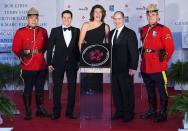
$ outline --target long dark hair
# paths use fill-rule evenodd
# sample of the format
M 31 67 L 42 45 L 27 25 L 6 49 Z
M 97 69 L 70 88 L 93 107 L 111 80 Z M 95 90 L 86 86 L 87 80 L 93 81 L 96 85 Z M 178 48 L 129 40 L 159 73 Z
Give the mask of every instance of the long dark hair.
M 94 11 L 97 7 L 98 8 L 102 10 L 102 17 L 101 21 L 104 22 L 104 19 L 106 15 L 106 11 L 102 5 L 96 4 L 98 5 L 94 5 L 91 10 L 90 15 L 90 21 L 93 21 L 94 19 Z

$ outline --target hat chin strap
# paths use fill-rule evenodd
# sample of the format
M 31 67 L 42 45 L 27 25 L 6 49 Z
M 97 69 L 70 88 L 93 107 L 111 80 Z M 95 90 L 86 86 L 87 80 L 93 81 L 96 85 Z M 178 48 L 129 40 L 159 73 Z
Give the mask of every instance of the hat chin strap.
M 35 29 L 39 27 L 37 25 L 33 27 L 28 25 L 26 26 L 30 29 Z

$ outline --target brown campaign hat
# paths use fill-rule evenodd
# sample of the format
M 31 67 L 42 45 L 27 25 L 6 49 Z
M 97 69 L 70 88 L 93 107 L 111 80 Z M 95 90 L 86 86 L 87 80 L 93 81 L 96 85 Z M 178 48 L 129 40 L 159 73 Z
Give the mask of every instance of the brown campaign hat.
M 39 13 L 37 9 L 33 7 L 29 9 L 27 13 L 27 15 L 39 15 Z
M 146 13 L 157 12 L 158 12 L 157 5 L 158 4 L 149 4 L 146 9 Z

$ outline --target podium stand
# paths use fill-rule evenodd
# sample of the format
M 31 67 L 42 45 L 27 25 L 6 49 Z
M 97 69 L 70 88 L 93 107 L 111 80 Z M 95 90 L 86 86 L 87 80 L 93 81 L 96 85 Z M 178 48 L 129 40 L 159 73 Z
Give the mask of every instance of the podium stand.
M 109 44 L 98 44 L 92 45 L 88 44 L 84 44 L 83 43 L 81 52 L 80 73 L 80 128 L 83 129 L 90 129 L 88 128 L 95 129 L 104 129 L 111 128 L 111 94 L 110 81 L 110 77 L 104 77 L 105 75 L 109 76 L 111 68 L 110 69 L 111 61 L 111 48 Z M 104 83 L 108 81 L 108 84 Z M 105 78 L 105 81 L 102 80 Z

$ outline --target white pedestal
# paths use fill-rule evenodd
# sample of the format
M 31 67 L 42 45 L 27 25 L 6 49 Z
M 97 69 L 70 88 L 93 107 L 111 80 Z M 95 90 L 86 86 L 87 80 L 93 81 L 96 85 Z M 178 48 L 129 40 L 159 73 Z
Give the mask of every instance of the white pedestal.
M 185 122 L 185 117 L 187 119 L 187 114 L 186 112 L 184 120 L 183 121 L 183 125 L 184 129 L 188 130 L 188 122 Z
M 20 111 L 17 109 L 12 111 L 14 115 L 20 115 Z
M 175 90 L 188 90 L 188 84 L 175 84 L 174 87 Z
M 183 125 L 184 129 L 178 129 L 178 131 L 188 131 L 188 123 L 185 123 L 185 120 L 181 121 L 183 122 Z M 186 115 L 185 113 L 185 117 L 188 117 Z
M 12 128 L 0 128 L 0 131 L 12 131 L 14 129 Z

